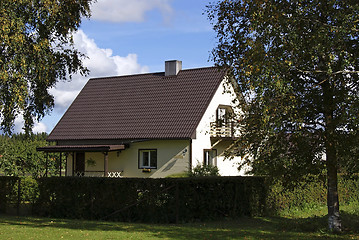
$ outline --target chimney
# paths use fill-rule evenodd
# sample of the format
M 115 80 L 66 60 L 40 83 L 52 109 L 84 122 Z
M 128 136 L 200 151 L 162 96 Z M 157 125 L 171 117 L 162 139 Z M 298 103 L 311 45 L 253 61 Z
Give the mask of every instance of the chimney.
M 165 76 L 173 76 L 177 75 L 180 70 L 182 70 L 182 61 L 174 60 L 170 60 L 172 61 L 165 61 Z

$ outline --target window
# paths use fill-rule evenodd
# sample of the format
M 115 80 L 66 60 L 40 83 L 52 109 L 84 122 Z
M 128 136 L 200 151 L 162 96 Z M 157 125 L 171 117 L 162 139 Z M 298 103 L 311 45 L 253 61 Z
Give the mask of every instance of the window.
M 205 165 L 209 165 L 216 166 L 217 164 L 217 160 L 216 158 L 217 154 L 217 150 L 213 149 L 206 150 L 205 148 L 204 153 L 204 160 L 203 164 Z
M 155 149 L 140 149 L 139 152 L 139 168 L 157 168 L 157 150 Z

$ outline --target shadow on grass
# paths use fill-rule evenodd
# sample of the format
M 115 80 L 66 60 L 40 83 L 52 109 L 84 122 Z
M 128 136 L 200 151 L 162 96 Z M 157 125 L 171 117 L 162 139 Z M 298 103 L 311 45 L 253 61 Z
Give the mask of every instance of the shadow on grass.
M 55 219 L 45 218 L 23 217 L 0 216 L 0 225 L 8 225 L 34 228 L 63 229 L 82 230 L 104 232 L 111 231 L 121 233 L 145 233 L 154 238 L 179 239 L 278 239 L 346 239 L 350 238 L 355 239 L 359 238 L 359 216 L 347 213 L 342 213 L 342 220 L 344 228 L 344 232 L 338 235 L 331 234 L 327 230 L 327 217 L 295 218 L 272 217 L 254 218 L 248 218 L 244 217 L 240 219 L 201 223 L 169 224 L 149 224 L 133 223 L 111 222 L 103 222 L 79 220 Z

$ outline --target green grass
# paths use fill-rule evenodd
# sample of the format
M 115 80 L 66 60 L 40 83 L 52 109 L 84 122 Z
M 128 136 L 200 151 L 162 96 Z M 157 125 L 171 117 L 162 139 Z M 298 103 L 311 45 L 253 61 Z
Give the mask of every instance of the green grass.
M 346 210 L 343 206 L 342 219 L 344 229 L 343 233 L 337 235 L 329 233 L 326 229 L 327 217 L 322 213 L 323 209 L 314 209 L 311 216 L 308 216 L 310 211 L 297 211 L 296 217 L 293 211 L 291 215 L 285 214 L 279 217 L 268 217 L 248 218 L 244 217 L 236 220 L 217 221 L 202 223 L 170 224 L 148 224 L 109 222 L 96 221 L 74 220 L 8 216 L 0 215 L 0 239 L 19 239 L 23 240 L 32 239 L 40 240 L 63 239 L 152 239 L 177 239 L 181 240 L 200 239 L 274 239 L 278 240 L 283 239 L 359 239 L 359 221 L 358 206 L 348 206 Z

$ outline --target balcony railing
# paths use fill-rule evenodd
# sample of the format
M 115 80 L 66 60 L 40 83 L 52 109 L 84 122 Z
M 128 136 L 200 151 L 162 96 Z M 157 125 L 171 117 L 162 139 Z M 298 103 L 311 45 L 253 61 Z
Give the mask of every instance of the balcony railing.
M 236 133 L 237 123 L 235 122 L 227 122 L 223 123 L 215 122 L 211 122 L 210 125 L 210 136 L 216 138 L 231 138 L 235 137 Z
M 74 176 L 81 177 L 103 177 L 105 176 L 105 172 L 103 171 L 79 171 L 81 172 L 76 172 L 75 171 Z M 122 177 L 122 171 L 110 171 L 107 173 L 107 177 L 114 178 L 118 178 Z

